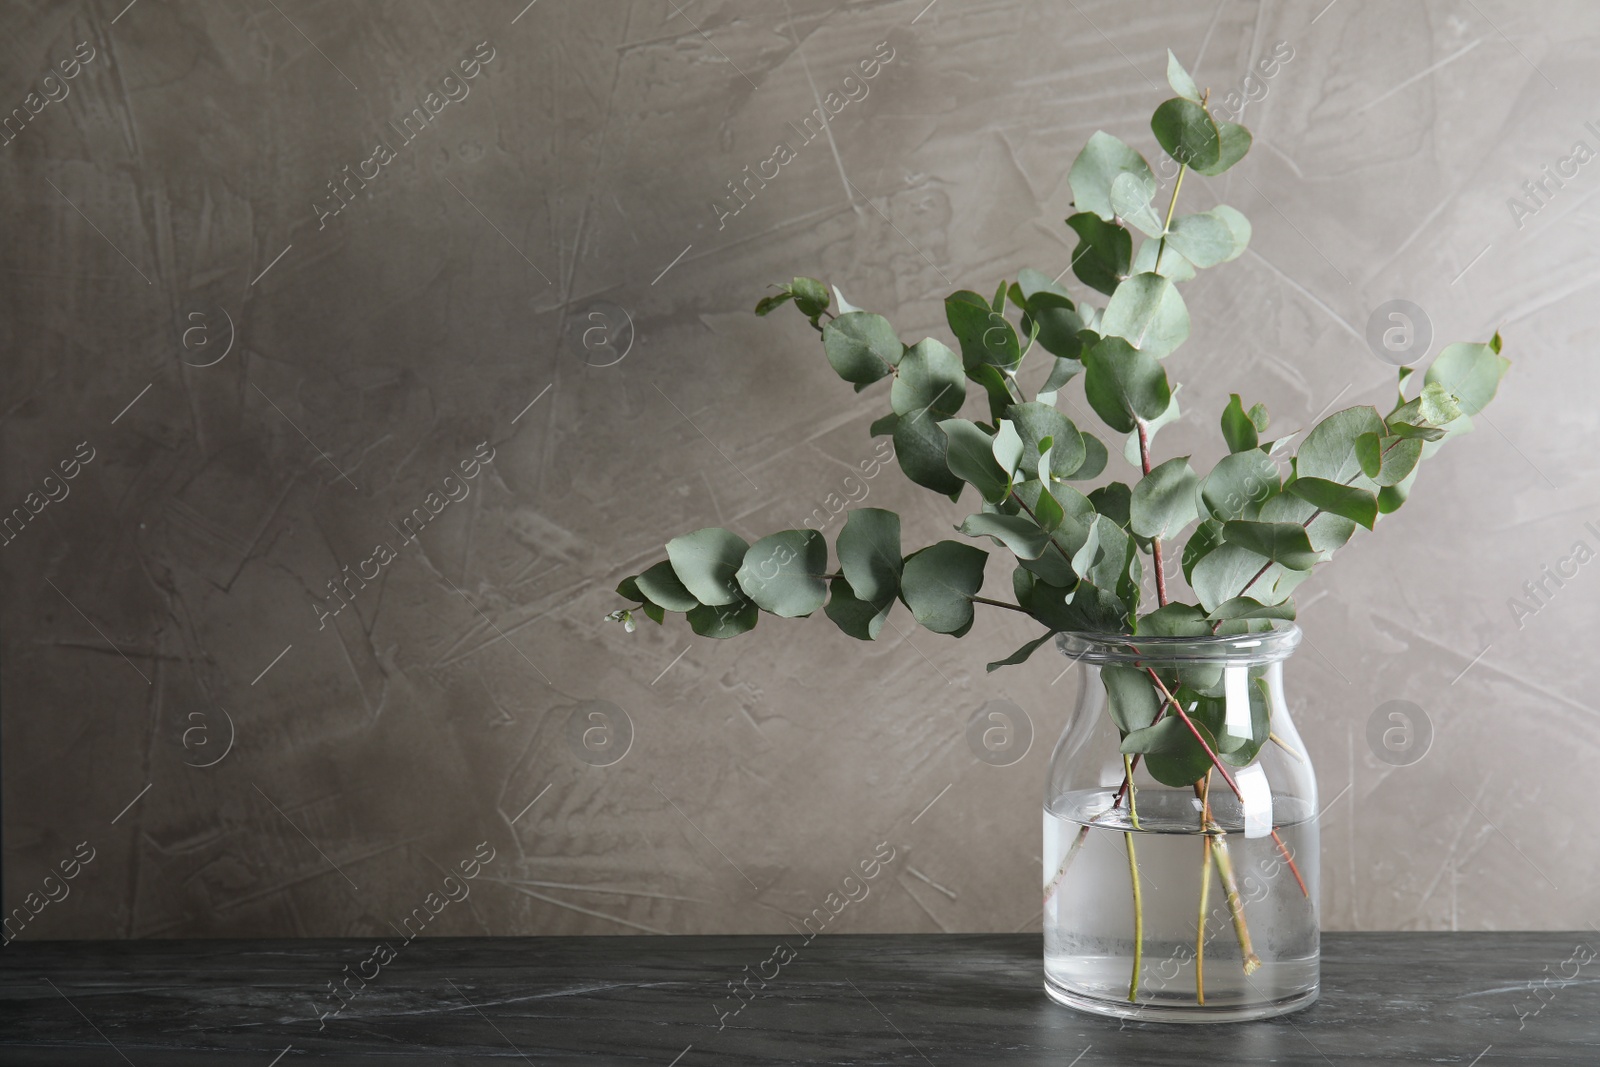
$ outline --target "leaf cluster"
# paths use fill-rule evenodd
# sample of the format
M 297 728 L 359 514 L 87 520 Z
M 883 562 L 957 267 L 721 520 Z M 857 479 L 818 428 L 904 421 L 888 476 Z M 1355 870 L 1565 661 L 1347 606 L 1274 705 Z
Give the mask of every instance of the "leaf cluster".
M 1176 95 L 1155 109 L 1149 128 L 1181 169 L 1165 207 L 1151 166 L 1134 148 L 1104 131 L 1091 136 L 1069 171 L 1075 211 L 1064 221 L 1077 238 L 1070 270 L 1093 296 L 1078 299 L 1045 273 L 1025 268 L 989 296 L 962 289 L 944 300 L 953 347 L 934 337 L 905 344 L 886 317 L 854 307 L 820 280 L 798 277 L 756 306 L 761 316 L 791 301 L 820 333 L 827 363 L 859 392 L 888 378 L 888 409 L 870 433 L 891 436 L 901 470 L 910 481 L 959 502 L 970 485 L 976 509 L 954 528 L 977 544 L 949 539 L 905 553 L 897 514 L 872 507 L 851 511 L 832 551 L 816 531 L 790 529 L 749 544 L 728 530 L 703 529 L 669 541 L 666 560 L 622 582 L 617 591 L 638 606 L 610 615 L 631 625 L 635 609 L 660 623 L 666 611 L 685 613 L 695 633 L 724 638 L 753 629 L 761 613 L 797 618 L 821 609 L 849 637 L 876 639 L 896 599 L 929 631 L 960 637 L 971 629 L 978 600 L 1028 614 L 1044 633 L 990 668 L 1021 662 L 1056 633 L 1068 631 L 1191 637 L 1256 631 L 1294 617 L 1293 591 L 1362 527 L 1369 529 L 1408 499 L 1422 461 L 1472 426 L 1472 417 L 1492 399 L 1508 366 L 1499 342 L 1451 344 L 1425 370 L 1414 396 L 1406 397 L 1410 368 L 1401 368 L 1395 403 L 1386 414 L 1366 404 L 1331 413 L 1304 434 L 1268 439 L 1269 412 L 1232 393 L 1218 420 L 1227 455 L 1203 473 L 1186 456 L 1152 462 L 1155 434 L 1182 414 L 1165 362 L 1190 334 L 1190 314 L 1179 287 L 1199 272 L 1240 257 L 1252 237 L 1249 221 L 1231 206 L 1178 215 L 1177 198 L 1187 171 L 1217 176 L 1240 161 L 1251 145 L 1248 129 L 1213 119 L 1192 79 L 1169 52 L 1169 81 Z M 1252 759 L 1266 733 L 1243 740 L 1223 730 L 1221 678 L 1173 678 L 1165 695 L 1147 678 L 1106 668 L 1106 687 L 1128 752 L 1143 753 L 1156 776 L 1193 781 L 1199 730 L 1222 758 Z M 1143 603 L 1144 567 L 1164 550 L 1178 561 L 1195 602 Z M 1012 602 L 979 597 L 990 549 L 1012 555 Z M 1080 427 L 1056 407 L 1075 382 L 1104 428 Z M 1114 446 L 1136 469 L 1137 479 L 1099 483 Z M 1020 374 L 1030 355 L 1045 364 L 1042 384 L 1028 397 Z M 1193 725 L 1159 715 L 1163 700 L 1194 707 Z M 961 417 L 975 391 L 983 417 Z

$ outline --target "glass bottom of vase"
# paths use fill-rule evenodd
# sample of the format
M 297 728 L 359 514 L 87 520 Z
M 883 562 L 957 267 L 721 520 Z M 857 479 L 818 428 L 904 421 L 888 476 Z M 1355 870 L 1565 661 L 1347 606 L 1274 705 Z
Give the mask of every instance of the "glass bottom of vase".
M 1132 1002 L 1112 997 L 1086 994 L 1058 986 L 1048 978 L 1043 982 L 1046 993 L 1055 1002 L 1082 1012 L 1110 1017 L 1168 1023 L 1225 1023 L 1257 1020 L 1288 1014 L 1309 1006 L 1319 995 L 1319 986 L 1278 999 L 1241 1003 L 1199 1004 L 1168 1001 L 1158 1002 Z

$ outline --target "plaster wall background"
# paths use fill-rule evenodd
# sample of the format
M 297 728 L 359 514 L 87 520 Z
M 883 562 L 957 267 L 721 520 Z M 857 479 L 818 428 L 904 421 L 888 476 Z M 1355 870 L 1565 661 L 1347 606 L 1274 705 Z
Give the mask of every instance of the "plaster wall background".
M 604 622 L 617 580 L 655 561 L 672 534 L 722 524 L 753 540 L 851 496 L 903 513 L 908 544 L 936 541 L 969 510 L 909 486 L 893 467 L 859 481 L 885 386 L 858 396 L 838 382 L 799 316 L 749 314 L 768 283 L 810 273 L 893 320 L 906 340 L 945 334 L 943 295 L 1069 262 L 1067 168 L 1098 127 L 1147 151 L 1168 45 L 1221 97 L 1282 41 L 1294 52 L 1244 112 L 1256 149 L 1233 173 L 1184 188 L 1187 205 L 1235 204 L 1256 224 L 1250 252 L 1187 287 L 1193 338 L 1169 363 L 1188 415 L 1159 444 L 1208 464 L 1222 448 L 1214 423 L 1231 390 L 1266 402 L 1285 431 L 1329 407 L 1386 399 L 1394 376 L 1365 343 L 1368 315 L 1393 298 L 1425 308 L 1438 344 L 1503 332 L 1514 367 L 1489 418 L 1427 468 L 1409 505 L 1300 591 L 1306 643 L 1287 668 L 1291 702 L 1322 779 L 1324 924 L 1332 929 L 1577 927 L 1595 917 L 1600 869 L 1584 768 L 1596 754 L 1600 564 L 1574 561 L 1575 543 L 1600 549 L 1593 328 L 1597 162 L 1534 202 L 1518 186 L 1600 136 L 1600 11 L 1586 3 L 1214 3 L 868 0 L 861 2 L 136 3 L 10 3 L 0 10 L 0 109 L 18 106 L 83 41 L 94 57 L 0 152 L 1 296 L 0 505 L 8 512 L 82 447 L 93 459 L 0 553 L 0 718 L 6 911 L 86 841 L 96 858 L 23 937 L 383 935 L 483 840 L 497 853 L 467 903 L 441 913 L 430 933 L 787 931 L 883 840 L 899 857 L 835 930 L 1006 931 L 1037 926 L 1040 785 L 1076 679 L 1048 656 L 990 676 L 982 668 L 1033 635 L 1027 621 L 992 612 L 960 643 L 919 630 L 901 608 L 880 643 L 852 643 L 819 614 L 719 644 L 676 624 L 629 634 Z M 894 58 L 738 215 L 713 206 L 883 41 Z M 329 188 L 473 52 L 493 53 L 477 77 L 333 216 Z M 968 720 L 995 699 L 1020 707 L 1035 736 L 1026 756 L 1007 768 L 981 763 L 965 742 Z M 1392 767 L 1368 746 L 1368 720 L 1392 699 L 1422 708 L 1434 737 L 1420 762 Z M 413 542 L 394 529 L 476 453 L 493 456 Z M 319 620 L 316 598 L 384 543 L 396 554 L 337 616 Z M 632 737 L 620 761 L 594 767 L 572 733 L 599 724 Z M 1562 561 L 1577 574 L 1537 603 L 1522 588 Z

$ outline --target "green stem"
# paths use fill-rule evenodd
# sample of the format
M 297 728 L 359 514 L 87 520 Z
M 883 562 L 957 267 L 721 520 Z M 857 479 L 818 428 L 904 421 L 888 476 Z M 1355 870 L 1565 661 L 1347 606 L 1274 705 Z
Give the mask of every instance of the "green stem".
M 1162 235 L 1158 244 L 1158 252 L 1155 263 L 1154 272 L 1159 274 L 1162 255 L 1164 251 L 1167 236 L 1174 213 L 1177 199 L 1188 168 L 1186 164 L 1180 164 L 1180 168 L 1164 222 Z
M 971 595 L 967 597 L 971 602 L 984 604 L 1020 612 L 1027 614 L 1026 610 L 1018 605 L 1012 604 L 1002 601 L 975 595 Z
M 1142 964 L 1142 947 L 1143 929 L 1142 896 L 1133 833 L 1125 832 L 1125 842 L 1128 855 L 1134 910 L 1134 953 L 1128 998 L 1129 1003 L 1136 1001 L 1139 975 Z

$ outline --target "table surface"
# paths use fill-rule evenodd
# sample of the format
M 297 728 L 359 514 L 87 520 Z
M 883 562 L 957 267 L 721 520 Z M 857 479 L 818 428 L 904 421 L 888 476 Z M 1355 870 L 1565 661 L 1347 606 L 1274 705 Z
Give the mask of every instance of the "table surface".
M 1176 1065 L 1477 1064 L 1600 1065 L 1600 965 L 1594 933 L 1376 933 L 1324 935 L 1322 997 L 1302 1013 L 1259 1022 L 1197 1026 L 1101 1019 L 1056 1006 L 1042 991 L 1039 935 L 844 935 L 788 940 L 799 952 L 739 1013 L 727 985 L 757 971 L 780 936 L 393 939 L 392 955 L 374 953 L 374 942 L 346 940 L 14 942 L 0 953 L 0 1062 L 8 1065 L 225 1064 L 286 1067 L 307 1062 L 378 1064 L 639 1064 L 657 1067 L 747 1064 L 927 1064 Z M 357 973 L 346 985 L 361 994 L 336 1001 L 328 985 Z

